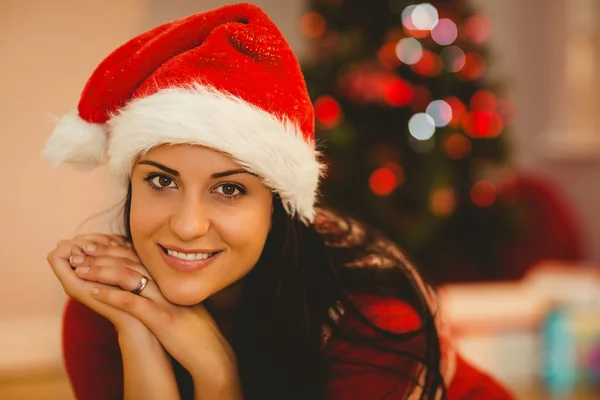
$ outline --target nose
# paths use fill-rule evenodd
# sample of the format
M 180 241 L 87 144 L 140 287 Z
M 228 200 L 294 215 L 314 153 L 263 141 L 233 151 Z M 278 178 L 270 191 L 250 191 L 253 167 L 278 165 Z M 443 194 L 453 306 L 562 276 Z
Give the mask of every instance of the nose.
M 197 196 L 186 194 L 182 199 L 177 210 L 172 215 L 170 222 L 170 229 L 179 239 L 185 242 L 192 241 L 206 234 L 210 228 L 210 220 L 206 208 L 201 199 Z

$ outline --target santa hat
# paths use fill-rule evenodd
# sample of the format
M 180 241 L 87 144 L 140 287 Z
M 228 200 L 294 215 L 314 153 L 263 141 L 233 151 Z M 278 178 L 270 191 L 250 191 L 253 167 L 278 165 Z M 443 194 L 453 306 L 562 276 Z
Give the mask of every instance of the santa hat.
M 229 154 L 247 170 L 256 174 L 279 195 L 288 213 L 307 222 L 312 221 L 322 167 L 315 147 L 313 109 L 298 62 L 279 30 L 262 10 L 250 4 L 237 4 L 194 15 L 161 25 L 134 38 L 117 49 L 99 64 L 83 90 L 77 111 L 61 118 L 49 139 L 43 154 L 56 165 L 64 162 L 91 167 L 107 162 L 110 169 L 127 184 L 135 158 L 161 144 L 198 144 Z

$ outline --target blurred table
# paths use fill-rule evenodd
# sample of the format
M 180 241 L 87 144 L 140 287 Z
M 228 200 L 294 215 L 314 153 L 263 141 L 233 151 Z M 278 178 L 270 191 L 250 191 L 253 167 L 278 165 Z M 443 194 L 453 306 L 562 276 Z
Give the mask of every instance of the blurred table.
M 600 315 L 600 268 L 596 265 L 548 260 L 534 267 L 522 280 L 502 282 L 453 284 L 438 288 L 439 297 L 442 314 L 452 333 L 458 348 L 464 357 L 480 368 L 489 372 L 525 400 L 552 399 L 539 382 L 542 348 L 541 326 L 549 310 L 556 304 L 565 304 L 571 307 L 584 305 L 598 311 L 595 315 Z M 582 388 L 567 399 L 600 399 L 600 392 Z M 600 339 L 600 318 L 594 318 L 593 326 Z

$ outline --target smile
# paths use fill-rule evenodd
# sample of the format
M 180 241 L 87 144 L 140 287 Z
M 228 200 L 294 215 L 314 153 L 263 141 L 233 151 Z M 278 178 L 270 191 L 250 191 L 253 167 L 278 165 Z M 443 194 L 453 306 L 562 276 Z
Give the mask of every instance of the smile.
M 209 258 L 216 254 L 217 253 L 188 253 L 188 254 L 171 250 L 170 249 L 166 249 L 167 254 L 170 256 L 178 258 L 184 260 L 204 260 Z
M 191 251 L 182 251 L 164 247 L 159 245 L 161 255 L 166 264 L 177 271 L 188 272 L 196 271 L 204 268 L 211 264 L 214 260 L 223 251 L 205 250 L 199 251 L 195 250 Z

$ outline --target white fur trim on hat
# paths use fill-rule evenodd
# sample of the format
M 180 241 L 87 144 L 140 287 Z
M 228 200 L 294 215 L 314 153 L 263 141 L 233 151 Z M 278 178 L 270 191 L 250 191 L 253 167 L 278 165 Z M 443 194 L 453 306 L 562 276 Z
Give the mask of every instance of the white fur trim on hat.
M 56 167 L 63 162 L 70 163 L 83 168 L 92 168 L 103 163 L 105 160 L 107 144 L 107 130 L 105 124 L 99 124 L 89 123 L 81 118 L 76 110 L 60 118 L 47 142 L 42 154 Z
M 108 167 L 126 182 L 130 176 L 133 164 L 138 156 L 161 144 L 195 144 L 215 149 L 230 155 L 247 170 L 258 175 L 266 185 L 278 193 L 288 213 L 293 216 L 297 214 L 303 222 L 307 223 L 313 220 L 319 182 L 324 167 L 318 160 L 319 155 L 314 143 L 305 141 L 298 126 L 254 106 L 241 99 L 198 84 L 188 88 L 169 88 L 131 102 L 109 121 L 111 134 L 108 150 Z

